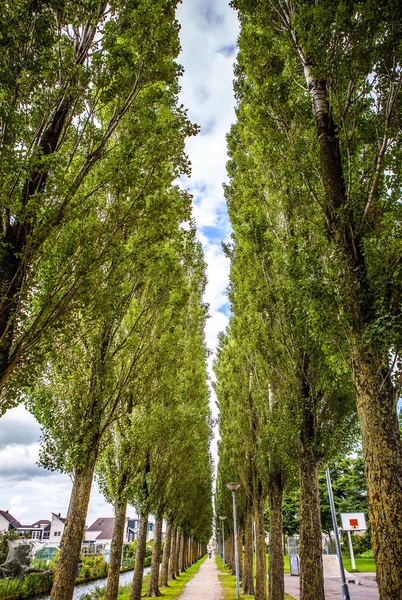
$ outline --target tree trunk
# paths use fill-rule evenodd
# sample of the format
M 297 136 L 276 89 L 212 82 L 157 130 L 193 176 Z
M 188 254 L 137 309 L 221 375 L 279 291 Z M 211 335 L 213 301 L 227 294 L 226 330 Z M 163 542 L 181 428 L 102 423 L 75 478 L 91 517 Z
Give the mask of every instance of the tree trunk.
M 284 572 L 283 539 L 282 506 L 283 486 L 282 475 L 281 471 L 277 471 L 270 477 L 269 494 L 270 535 L 269 540 L 269 566 L 268 589 L 268 596 L 269 600 L 284 600 Z
M 169 569 L 169 560 L 171 551 L 172 539 L 172 533 L 173 527 L 170 521 L 167 524 L 162 563 L 160 574 L 159 581 L 161 587 L 168 587 Z
M 162 535 L 162 528 L 163 518 L 157 518 L 155 524 L 155 529 L 153 545 L 152 556 L 151 569 L 148 586 L 147 595 L 149 597 L 156 597 L 162 595 L 159 589 L 158 583 L 159 581 L 159 573 L 161 553 Z
M 187 561 L 186 563 L 187 557 L 187 550 L 188 538 L 186 534 L 183 534 L 183 571 L 186 571 L 187 567 Z
M 97 454 L 97 450 L 94 450 L 90 456 L 86 466 L 75 473 L 74 482 L 71 494 L 68 512 L 64 531 L 60 545 L 60 551 L 51 592 L 51 600 L 72 600 L 80 555 L 89 500 Z
M 225 546 L 226 553 L 225 554 L 226 562 L 229 569 L 231 570 L 231 571 L 233 575 L 235 571 L 234 556 L 234 540 L 232 534 L 230 534 L 227 539 Z
M 105 596 L 105 600 L 116 600 L 118 593 L 120 571 L 121 565 L 122 549 L 126 519 L 126 514 L 127 502 L 116 503 L 115 510 L 115 520 L 112 539 L 110 557 L 110 562 L 108 570 L 108 576 Z
M 177 545 L 177 532 L 174 526 L 172 526 L 171 539 L 171 547 L 169 560 L 168 575 L 168 580 L 176 580 L 176 567 Z
M 362 437 L 365 473 L 367 484 L 372 545 L 376 564 L 376 572 L 381 600 L 402 599 L 402 457 L 401 442 L 395 404 L 395 393 L 388 373 L 379 373 L 376 365 L 362 360 L 361 354 L 355 358 L 354 377 L 357 393 L 357 405 Z
M 244 594 L 247 595 L 254 595 L 254 586 L 253 563 L 253 516 L 252 511 L 248 511 L 246 516 L 245 539 L 244 566 L 243 584 Z
M 243 575 L 243 536 L 242 527 L 238 521 L 238 526 L 237 547 L 238 552 L 239 574 L 239 581 L 242 581 Z
M 179 535 L 179 561 L 178 566 L 179 576 L 184 570 L 184 534 L 181 532 Z
M 174 569 L 175 575 L 177 578 L 180 574 L 179 566 L 180 550 L 180 538 L 181 534 L 177 529 L 176 531 L 176 539 L 175 556 Z
M 324 591 L 322 549 L 322 534 L 320 514 L 320 505 L 318 481 L 318 462 L 311 453 L 301 451 L 299 457 L 300 493 L 300 600 L 325 600 Z
M 255 517 L 256 525 L 256 579 L 255 600 L 266 600 L 267 593 L 266 576 L 266 551 L 265 538 L 264 515 L 263 499 L 260 497 L 256 503 L 256 513 Z
M 130 596 L 130 600 L 141 600 L 142 590 L 143 576 L 146 548 L 148 524 L 148 515 L 141 515 L 139 533 L 136 553 L 134 573 Z

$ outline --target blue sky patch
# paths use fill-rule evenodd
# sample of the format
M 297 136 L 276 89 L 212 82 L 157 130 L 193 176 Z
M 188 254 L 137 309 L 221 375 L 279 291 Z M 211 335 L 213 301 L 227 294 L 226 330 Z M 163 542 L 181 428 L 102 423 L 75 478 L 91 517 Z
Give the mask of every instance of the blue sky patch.
M 223 46 L 222 46 L 217 49 L 217 53 L 221 54 L 227 58 L 233 57 L 235 54 L 237 50 L 237 44 L 231 44 Z

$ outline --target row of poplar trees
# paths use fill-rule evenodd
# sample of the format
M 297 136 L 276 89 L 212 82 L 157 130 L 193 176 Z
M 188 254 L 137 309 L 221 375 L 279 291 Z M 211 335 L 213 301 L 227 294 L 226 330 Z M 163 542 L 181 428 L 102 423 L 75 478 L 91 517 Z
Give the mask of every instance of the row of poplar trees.
M 191 198 L 173 182 L 190 169 L 184 150 L 185 138 L 197 133 L 178 101 L 178 79 L 182 71 L 175 59 L 180 51 L 175 0 L 4 0 L 0 10 L 0 212 L 0 414 L 23 401 L 43 427 L 41 462 L 45 467 L 72 475 L 73 487 L 51 597 L 58 600 L 72 599 L 93 476 L 116 512 L 106 597 L 116 599 L 127 504 L 135 504 L 141 519 L 131 600 L 140 599 L 148 515 L 157 517 L 148 596 L 158 596 L 162 519 L 168 521 L 160 581 L 164 585 L 205 552 L 212 518 L 210 440 L 211 424 L 208 403 L 204 330 L 207 310 L 202 301 L 205 284 L 205 264 L 191 218 Z
M 402 5 L 395 1 L 309 0 L 233 0 L 241 25 L 235 85 L 238 118 L 229 135 L 229 183 L 225 191 L 234 236 L 225 249 L 231 260 L 230 293 L 232 316 L 227 332 L 221 336 L 215 369 L 217 394 L 221 413 L 217 499 L 217 514 L 230 515 L 230 497 L 223 483 L 239 479 L 240 536 L 245 532 L 244 591 L 262 600 L 266 595 L 264 528 L 263 515 L 265 503 L 269 508 L 269 600 L 284 599 L 283 566 L 282 495 L 298 481 L 300 488 L 300 600 L 324 600 L 321 528 L 317 472 L 353 438 L 357 422 L 360 431 L 368 493 L 369 514 L 380 599 L 402 598 L 402 449 L 396 409 L 402 380 L 399 352 L 402 345 L 402 205 L 401 201 L 402 49 Z M 255 591 L 252 573 L 252 520 L 256 526 L 257 577 Z

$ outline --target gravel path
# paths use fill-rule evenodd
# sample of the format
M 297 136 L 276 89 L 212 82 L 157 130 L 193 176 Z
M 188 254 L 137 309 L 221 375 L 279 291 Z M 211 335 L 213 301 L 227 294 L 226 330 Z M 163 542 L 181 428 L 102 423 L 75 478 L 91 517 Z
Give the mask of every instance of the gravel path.
M 183 592 L 180 597 L 180 600 L 220 600 L 223 598 L 223 594 L 220 582 L 218 576 L 218 569 L 214 558 L 207 558 L 201 566 L 197 574 L 187 583 Z

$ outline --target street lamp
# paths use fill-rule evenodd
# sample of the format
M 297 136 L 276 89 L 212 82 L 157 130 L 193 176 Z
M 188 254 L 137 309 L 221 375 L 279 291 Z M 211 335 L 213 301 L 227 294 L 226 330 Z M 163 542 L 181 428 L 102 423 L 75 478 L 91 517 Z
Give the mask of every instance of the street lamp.
M 233 504 L 234 535 L 235 555 L 236 586 L 236 596 L 237 600 L 240 600 L 240 594 L 239 571 L 238 543 L 237 540 L 237 528 L 236 509 L 235 492 L 240 488 L 240 484 L 234 482 L 226 484 L 228 489 L 232 492 Z
M 227 517 L 225 516 L 220 516 L 219 519 L 221 520 L 222 524 L 222 554 L 221 558 L 223 559 L 223 563 L 225 566 L 225 546 L 224 527 L 224 522 Z

